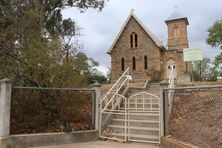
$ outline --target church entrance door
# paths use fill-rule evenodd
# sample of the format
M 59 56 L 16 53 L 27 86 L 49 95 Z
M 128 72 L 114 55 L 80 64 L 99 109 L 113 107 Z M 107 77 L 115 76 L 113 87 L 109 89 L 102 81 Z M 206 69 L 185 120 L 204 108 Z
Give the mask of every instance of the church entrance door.
M 169 79 L 171 71 L 172 69 L 173 71 L 173 75 L 175 80 L 176 78 L 176 64 L 174 60 L 173 59 L 169 59 L 167 63 L 167 78 Z

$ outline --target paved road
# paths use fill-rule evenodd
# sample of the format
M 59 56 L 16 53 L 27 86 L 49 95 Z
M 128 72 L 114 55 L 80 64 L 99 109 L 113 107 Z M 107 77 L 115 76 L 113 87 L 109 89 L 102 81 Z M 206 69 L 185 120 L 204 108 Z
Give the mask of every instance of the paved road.
M 94 141 L 96 142 L 91 142 L 79 143 L 71 144 L 59 145 L 51 146 L 37 147 L 40 148 L 160 148 L 160 146 L 151 144 L 143 143 L 137 143 L 133 142 L 129 143 L 113 142 L 107 141 Z

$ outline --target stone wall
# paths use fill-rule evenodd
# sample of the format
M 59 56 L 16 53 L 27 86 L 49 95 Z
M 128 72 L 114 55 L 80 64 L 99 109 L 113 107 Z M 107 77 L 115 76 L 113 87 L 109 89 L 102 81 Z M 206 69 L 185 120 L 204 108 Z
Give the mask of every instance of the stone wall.
M 154 69 L 160 70 L 160 61 L 161 53 L 160 49 L 151 38 L 139 24 L 133 17 L 131 17 L 128 23 L 128 24 L 123 31 L 118 40 L 111 53 L 112 78 L 112 82 L 115 82 L 124 71 L 122 71 L 121 63 L 121 59 L 124 58 L 125 68 L 130 67 L 130 73 L 132 76 L 134 81 L 140 81 L 149 79 L 149 73 L 152 67 L 156 68 Z M 130 34 L 133 32 L 137 33 L 138 37 L 138 47 L 136 48 L 131 48 L 130 45 Z M 144 69 L 144 57 L 146 54 L 148 61 L 148 69 Z M 136 70 L 132 70 L 132 58 L 135 57 L 136 59 Z

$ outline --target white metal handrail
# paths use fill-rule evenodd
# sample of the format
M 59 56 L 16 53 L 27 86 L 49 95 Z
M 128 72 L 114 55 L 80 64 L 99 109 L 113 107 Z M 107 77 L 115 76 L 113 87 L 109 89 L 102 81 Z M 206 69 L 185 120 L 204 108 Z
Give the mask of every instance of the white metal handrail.
M 104 95 L 100 101 L 100 123 L 102 123 L 103 119 L 102 121 L 103 114 L 110 114 L 108 115 L 116 114 L 123 114 L 125 117 L 125 130 L 124 141 L 128 140 L 127 139 L 127 108 L 126 104 L 127 105 L 126 101 L 127 101 L 125 97 L 119 94 L 119 92 L 125 85 L 127 86 L 129 85 L 129 81 L 131 78 L 131 76 L 129 74 L 129 68 L 126 69 L 126 70 L 115 83 L 108 92 Z M 121 102 L 125 102 L 124 111 L 122 111 L 120 110 L 120 106 Z M 101 127 L 100 131 L 100 135 L 105 138 L 112 139 L 111 137 L 103 136 L 102 134 Z M 108 117 L 110 116 L 106 116 Z M 102 124 L 101 125 L 102 127 Z
M 102 114 L 120 114 L 124 115 L 125 122 L 124 123 L 124 141 L 127 141 L 127 107 L 128 109 L 127 104 L 127 100 L 124 96 L 119 94 L 115 94 L 112 100 L 113 100 L 111 104 L 110 105 L 110 109 L 103 110 L 100 115 L 100 123 L 102 123 Z M 120 111 L 120 108 L 116 108 L 116 107 L 119 103 L 121 101 L 125 102 L 123 103 L 124 105 L 124 110 L 121 112 L 117 112 L 115 111 Z M 104 135 L 102 135 L 102 131 L 100 129 L 100 136 L 103 138 L 107 138 L 112 140 L 116 140 L 116 138 L 114 138 Z M 100 110 L 102 110 L 102 105 L 101 103 Z M 110 92 L 110 94 L 113 94 L 113 92 Z M 103 97 L 109 96 L 107 95 Z
M 174 70 L 172 66 L 172 69 L 171 69 L 168 82 L 169 84 L 168 88 L 173 88 L 174 86 Z
M 111 88 L 101 100 L 100 103 L 102 107 L 102 111 L 101 109 L 102 113 L 110 104 L 113 100 L 114 98 L 126 83 L 127 87 L 128 86 L 129 81 L 131 78 L 129 75 L 129 68 L 126 69 L 126 70 L 121 76 L 115 83 Z M 104 101 L 105 100 L 107 101 L 105 106 L 103 107 L 102 105 Z
M 121 76 L 115 83 L 107 93 L 108 95 L 116 86 L 118 89 L 118 84 L 120 83 L 122 78 L 126 77 L 126 79 L 129 75 L 129 66 L 126 70 Z
M 174 80 L 174 70 L 172 66 L 171 69 L 170 74 L 168 82 L 169 83 L 168 88 L 174 88 L 175 87 Z M 171 112 L 172 104 L 173 97 L 174 93 L 174 90 L 169 90 L 168 93 L 169 107 L 169 114 Z

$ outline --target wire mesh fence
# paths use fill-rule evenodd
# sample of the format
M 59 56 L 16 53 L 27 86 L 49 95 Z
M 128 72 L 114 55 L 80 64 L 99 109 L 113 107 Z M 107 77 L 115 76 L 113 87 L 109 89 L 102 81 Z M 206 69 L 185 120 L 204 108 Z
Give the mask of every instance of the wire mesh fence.
M 207 148 L 213 147 L 212 148 L 222 147 L 222 86 L 218 86 L 214 87 L 210 86 L 208 87 L 185 88 L 170 90 L 174 92 L 172 102 L 171 113 L 169 119 L 169 125 L 167 130 L 171 136 L 181 140 L 186 141 L 199 146 Z M 169 90 L 165 90 L 165 100 L 168 96 Z
M 45 88 L 23 87 L 13 87 L 12 91 L 11 112 L 11 123 L 10 133 L 13 134 L 41 133 L 56 132 L 69 132 L 83 130 L 89 130 L 94 129 L 95 119 L 95 91 L 92 89 L 75 89 Z

